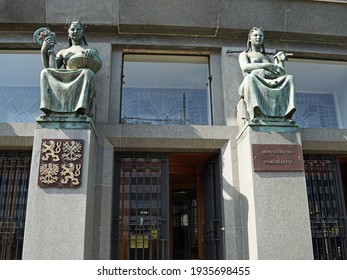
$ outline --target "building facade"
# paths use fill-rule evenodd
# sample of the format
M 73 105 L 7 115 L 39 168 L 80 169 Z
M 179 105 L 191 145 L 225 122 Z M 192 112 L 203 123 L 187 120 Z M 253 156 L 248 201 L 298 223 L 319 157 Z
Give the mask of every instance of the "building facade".
M 94 184 L 87 205 L 90 216 L 85 227 L 90 238 L 81 245 L 90 248 L 83 258 L 100 259 L 244 259 L 261 258 L 250 253 L 255 245 L 249 239 L 247 223 L 251 210 L 240 187 L 243 178 L 249 176 L 240 167 L 243 156 L 240 152 L 237 141 L 241 125 L 237 117 L 238 89 L 243 79 L 238 60 L 239 53 L 245 50 L 249 31 L 253 26 L 264 27 L 266 49 L 270 54 L 279 49 L 291 54 L 286 64 L 286 72 L 294 76 L 296 87 L 296 112 L 293 117 L 299 127 L 297 137 L 302 147 L 306 187 L 302 205 L 295 204 L 285 192 L 278 202 L 286 207 L 286 212 L 277 214 L 284 233 L 294 236 L 299 232 L 290 222 L 286 223 L 287 216 L 299 207 L 310 225 L 309 237 L 302 242 L 283 245 L 293 248 L 291 255 L 281 253 L 278 248 L 270 248 L 275 253 L 265 258 L 280 259 L 347 259 L 346 221 L 347 189 L 347 43 L 347 30 L 344 26 L 347 12 L 347 1 L 287 0 L 236 1 L 208 0 L 188 1 L 168 0 L 100 0 L 62 1 L 44 0 L 18 1 L 2 1 L 0 16 L 0 259 L 22 259 L 24 239 L 28 242 L 37 238 L 25 230 L 25 221 L 38 215 L 26 209 L 29 185 L 34 137 L 38 125 L 35 120 L 40 114 L 40 72 L 43 68 L 39 49 L 33 40 L 33 32 L 44 25 L 56 32 L 58 40 L 57 49 L 64 48 L 68 44 L 64 23 L 77 18 L 87 25 L 86 36 L 88 44 L 96 47 L 103 62 L 102 68 L 96 76 L 96 117 L 93 130 L 96 136 L 95 168 L 91 171 Z M 290 193 L 294 189 L 287 171 L 281 173 L 278 185 Z M 56 217 L 56 224 L 50 224 L 52 228 L 62 226 L 69 216 Z M 309 248 L 310 252 L 296 255 L 295 247 Z M 50 252 L 52 244 L 42 244 L 42 250 Z M 65 258 L 63 254 L 58 256 L 46 254 L 45 258 Z M 74 211 L 73 198 L 69 207 Z M 59 195 L 59 188 L 54 193 Z

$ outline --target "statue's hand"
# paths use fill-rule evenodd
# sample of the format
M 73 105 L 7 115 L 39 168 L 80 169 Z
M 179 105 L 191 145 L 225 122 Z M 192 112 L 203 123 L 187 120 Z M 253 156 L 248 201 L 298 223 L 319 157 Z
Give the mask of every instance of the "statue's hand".
M 276 73 L 280 76 L 282 76 L 286 73 L 285 72 L 284 68 L 283 68 L 279 66 L 277 70 L 276 69 Z
M 283 67 L 279 66 L 281 65 L 273 64 L 271 63 L 270 65 L 269 63 L 265 69 L 268 71 L 269 71 L 277 76 L 277 77 L 280 76 L 284 75 L 284 71 Z
M 286 52 L 285 54 L 282 50 L 281 52 L 279 52 L 278 56 L 279 60 L 283 62 L 287 60 Z
M 274 73 L 277 71 L 278 67 L 278 66 L 272 63 L 268 63 L 265 68 L 265 70 L 267 70 Z
M 50 49 L 54 48 L 54 46 L 56 43 L 56 38 L 53 36 L 50 36 L 46 37 L 43 41 L 41 48 L 42 53 L 47 53 Z
M 94 57 L 96 55 L 96 51 L 92 49 L 87 49 L 81 53 L 86 57 Z

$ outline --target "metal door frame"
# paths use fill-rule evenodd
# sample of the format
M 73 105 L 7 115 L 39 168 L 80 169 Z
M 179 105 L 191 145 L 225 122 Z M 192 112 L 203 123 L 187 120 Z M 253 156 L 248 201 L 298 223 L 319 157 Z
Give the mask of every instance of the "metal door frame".
M 224 259 L 224 254 L 225 254 L 223 245 L 224 244 L 224 235 L 222 231 L 224 222 L 223 218 L 222 209 L 223 209 L 221 168 L 220 154 L 217 154 L 214 158 L 210 160 L 206 167 L 205 175 L 204 190 L 205 209 L 210 210 L 205 212 L 204 241 L 206 250 L 205 255 L 206 259 L 217 260 Z M 213 204 L 211 207 L 208 205 Z M 209 213 L 210 215 L 206 214 Z

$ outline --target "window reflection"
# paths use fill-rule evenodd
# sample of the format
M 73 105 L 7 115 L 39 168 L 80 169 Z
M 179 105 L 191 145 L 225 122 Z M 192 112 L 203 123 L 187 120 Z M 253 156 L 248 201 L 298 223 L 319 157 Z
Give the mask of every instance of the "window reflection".
M 2 66 L 0 68 L 0 122 L 12 123 L 15 122 L 35 122 L 36 117 L 40 115 L 40 96 L 39 79 L 42 66 L 41 58 L 39 53 L 31 51 L 32 52 L 4 52 L 0 53 L 0 62 Z
M 302 128 L 339 128 L 336 112 L 335 102 L 335 98 L 334 94 L 330 93 L 302 93 L 296 92 L 296 106 L 297 110 L 293 117 L 297 124 Z
M 286 72 L 293 75 L 295 80 L 296 98 L 296 106 L 297 110 L 293 116 L 293 118 L 301 128 L 347 128 L 347 111 L 345 110 L 347 103 L 347 85 L 346 81 L 347 73 L 347 65 L 345 62 L 301 59 L 290 59 L 286 64 Z
M 187 125 L 211 125 L 210 98 L 208 75 L 209 77 L 208 57 L 202 56 L 148 55 L 129 54 L 124 56 L 121 123 L 144 124 L 155 124 L 172 125 L 176 124 Z

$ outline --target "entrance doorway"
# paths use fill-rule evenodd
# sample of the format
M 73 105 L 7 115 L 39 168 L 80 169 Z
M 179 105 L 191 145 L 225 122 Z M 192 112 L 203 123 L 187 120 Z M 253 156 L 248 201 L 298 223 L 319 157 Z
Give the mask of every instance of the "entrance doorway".
M 170 226 L 171 238 L 171 259 L 205 259 L 204 248 L 203 229 L 205 222 L 205 216 L 204 185 L 205 187 L 204 172 L 209 162 L 213 156 L 212 154 L 184 154 L 178 153 L 169 155 L 169 176 L 171 220 Z
M 199 257 L 199 220 L 199 215 L 197 205 L 196 188 L 188 188 L 186 189 L 178 189 L 172 190 L 172 222 L 171 226 L 172 238 L 172 259 L 180 260 L 185 259 L 198 259 Z
M 113 242 L 112 246 L 113 258 L 118 259 L 221 259 L 221 219 L 219 169 L 218 156 L 213 154 L 172 153 L 167 155 L 145 154 L 134 154 L 130 156 L 122 154 L 116 155 L 116 181 L 114 197 Z

